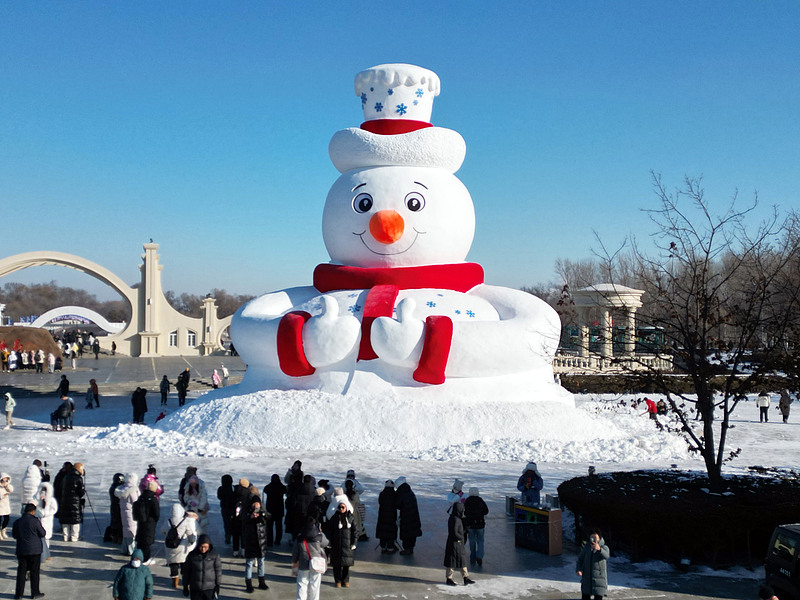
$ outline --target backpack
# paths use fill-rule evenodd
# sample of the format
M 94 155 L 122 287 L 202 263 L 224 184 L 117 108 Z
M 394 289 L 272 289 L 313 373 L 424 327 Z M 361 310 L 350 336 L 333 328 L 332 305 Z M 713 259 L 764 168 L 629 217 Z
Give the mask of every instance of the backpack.
M 182 524 L 186 517 L 184 517 L 178 525 L 173 525 L 171 521 L 172 520 L 168 520 L 170 527 L 166 535 L 165 540 L 165 547 L 169 549 L 174 549 L 179 546 L 182 539 L 178 532 L 178 527 Z

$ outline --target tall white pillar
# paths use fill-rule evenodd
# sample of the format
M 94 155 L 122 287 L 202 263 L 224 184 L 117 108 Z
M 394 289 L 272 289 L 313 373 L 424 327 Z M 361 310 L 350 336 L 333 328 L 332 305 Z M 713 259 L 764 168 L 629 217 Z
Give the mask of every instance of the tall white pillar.
M 602 321 L 601 319 L 603 341 L 601 348 L 601 356 L 604 358 L 612 358 L 613 354 L 613 331 L 612 326 L 611 313 L 609 309 L 603 307 L 602 312 Z
M 625 339 L 625 351 L 627 355 L 632 356 L 635 354 L 636 335 L 636 320 L 635 318 L 636 308 L 629 308 L 626 313 L 627 321 Z

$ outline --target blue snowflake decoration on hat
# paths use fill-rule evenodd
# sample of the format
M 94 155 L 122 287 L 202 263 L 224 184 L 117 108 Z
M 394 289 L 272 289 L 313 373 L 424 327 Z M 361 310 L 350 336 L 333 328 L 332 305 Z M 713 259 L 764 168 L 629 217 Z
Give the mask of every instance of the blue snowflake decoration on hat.
M 407 109 L 406 105 L 401 103 L 402 104 L 400 104 L 396 106 L 396 110 L 395 112 L 402 116 L 406 114 L 407 110 Z
M 383 107 L 382 103 L 378 102 L 377 101 L 374 108 L 376 112 L 382 112 L 383 108 Z
M 366 93 L 362 93 L 361 96 L 362 105 L 365 105 L 367 101 L 367 97 Z
M 388 95 L 393 95 L 393 91 L 392 89 L 388 89 L 387 92 Z
M 420 88 L 419 87 L 416 91 L 416 95 L 419 99 L 420 98 L 422 97 L 424 93 L 422 89 Z

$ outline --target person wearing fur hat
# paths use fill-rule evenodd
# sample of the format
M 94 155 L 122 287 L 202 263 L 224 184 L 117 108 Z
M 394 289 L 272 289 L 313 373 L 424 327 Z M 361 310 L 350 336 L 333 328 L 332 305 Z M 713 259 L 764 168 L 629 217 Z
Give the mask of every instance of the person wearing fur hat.
M 268 525 L 268 537 L 267 542 L 268 546 L 280 545 L 282 537 L 282 523 L 284 515 L 284 497 L 287 491 L 286 486 L 282 483 L 278 474 L 273 474 L 269 483 L 264 487 L 262 495 L 262 504 L 272 517 L 271 521 Z
M 153 579 L 152 574 L 148 567 L 143 562 L 143 555 L 141 550 L 137 549 L 132 553 L 131 560 L 120 568 L 116 575 L 113 583 L 112 592 L 114 600 L 150 600 L 153 596 Z
M 453 484 L 451 491 L 447 495 L 447 500 L 449 505 L 452 506 L 453 503 L 458 502 L 463 503 L 466 498 L 463 492 L 463 488 L 464 482 L 457 478 L 456 478 Z
M 196 547 L 189 553 L 183 567 L 183 595 L 194 600 L 211 600 L 219 595 L 221 583 L 221 561 L 219 554 L 215 551 L 208 535 L 203 534 L 198 538 Z
M 518 480 L 517 488 L 521 493 L 521 504 L 527 506 L 538 506 L 540 502 L 540 492 L 543 487 L 543 480 L 534 461 L 530 461 L 526 466 L 524 471 Z
M 210 509 L 205 484 L 195 474 L 188 479 L 184 491 L 183 504 L 186 510 L 197 514 L 198 518 L 198 533 L 204 533 L 208 525 L 208 514 Z
M 464 502 L 464 523 L 467 533 L 470 549 L 470 564 L 476 563 L 481 567 L 484 554 L 485 517 L 489 512 L 486 504 L 479 494 L 479 489 L 476 487 L 470 487 L 468 496 Z
M 401 555 L 413 555 L 413 551 L 416 544 L 416 539 L 422 535 L 420 516 L 416 497 L 405 477 L 399 477 L 396 481 L 397 488 L 396 497 L 397 506 L 399 513 L 399 534 L 403 548 L 400 552 Z
M 182 567 L 186 560 L 188 555 L 195 547 L 198 536 L 196 527 L 198 518 L 195 513 L 185 510 L 180 503 L 174 503 L 171 509 L 171 516 L 164 525 L 162 533 L 166 536 L 172 526 L 176 528 L 179 539 L 178 547 L 170 548 L 165 544 L 165 558 L 170 570 L 170 574 L 173 589 L 179 588 L 179 578 Z
M 80 536 L 80 530 L 83 518 L 85 488 L 83 479 L 84 468 L 82 463 L 76 461 L 71 472 L 64 475 L 58 513 L 64 541 L 77 542 Z
M 136 542 L 137 548 L 141 550 L 143 555 L 144 564 L 148 565 L 151 564 L 151 547 L 155 540 L 155 534 L 157 523 L 160 517 L 160 507 L 156 495 L 158 487 L 157 481 L 150 481 L 147 488 L 142 492 L 140 498 L 134 503 L 133 510 L 133 515 L 137 522 Z
M 358 538 L 358 532 L 356 528 L 356 520 L 353 514 L 353 508 L 346 495 L 340 495 L 335 497 L 329 509 L 325 531 L 329 540 L 330 550 L 330 558 L 334 577 L 335 587 L 349 587 L 349 568 L 354 565 L 354 556 Z
M 270 516 L 262 507 L 260 499 L 256 498 L 240 517 L 242 524 L 242 548 L 245 559 L 245 575 L 246 591 L 251 594 L 254 590 L 252 581 L 253 567 L 256 564 L 259 588 L 265 591 L 268 587 L 265 581 L 264 561 L 267 551 L 267 529 Z
M 452 577 L 456 569 L 460 570 L 463 578 L 464 586 L 475 583 L 469 576 L 468 570 L 466 564 L 467 561 L 465 544 L 466 540 L 466 532 L 463 521 L 464 513 L 464 505 L 460 502 L 455 502 L 451 507 L 448 523 L 448 536 L 445 550 L 443 566 L 446 567 L 446 584 L 452 586 L 457 585 Z
M 241 478 L 233 490 L 234 504 L 234 512 L 231 524 L 231 530 L 233 553 L 234 557 L 240 557 L 240 549 L 242 529 L 240 516 L 244 510 L 249 507 L 250 496 L 250 484 L 249 480 L 245 478 Z
M 42 555 L 44 560 L 49 560 L 50 556 L 49 545 L 49 541 L 52 537 L 54 521 L 54 516 L 58 510 L 58 504 L 54 496 L 53 486 L 48 482 L 42 482 L 37 496 L 37 508 L 36 515 L 41 521 L 46 533 L 44 540 L 43 552 Z
M 11 508 L 10 495 L 15 490 L 11 482 L 11 476 L 3 471 L 0 475 L 0 540 L 7 540 L 7 529 L 10 518 Z
M 382 553 L 390 554 L 397 551 L 396 542 L 398 529 L 397 524 L 397 515 L 396 494 L 393 480 L 387 480 L 384 485 L 384 489 L 380 492 L 378 500 L 379 504 L 375 536 L 379 539 Z
M 6 419 L 6 425 L 4 429 L 10 429 L 14 424 L 12 417 L 13 413 L 16 403 L 11 393 L 7 392 L 4 395 L 4 408 Z
M 115 493 L 117 489 L 124 484 L 124 474 L 116 472 L 108 491 L 110 500 L 110 513 L 111 521 L 104 534 L 104 542 L 108 542 L 118 544 L 122 542 L 122 517 L 121 513 L 120 500 Z
M 138 527 L 138 524 L 134 517 L 133 508 L 135 503 L 139 498 L 141 493 L 138 485 L 139 479 L 137 473 L 129 473 L 125 475 L 123 484 L 115 489 L 115 496 L 120 500 L 120 508 L 122 523 L 122 548 L 121 553 L 130 556 L 135 548 L 135 540 Z
M 296 600 L 319 600 L 319 592 L 322 574 L 313 570 L 310 563 L 313 557 L 326 558 L 325 548 L 330 543 L 318 524 L 312 518 L 308 517 L 301 530 L 293 547 L 292 560 L 292 570 L 297 579 L 297 589 Z

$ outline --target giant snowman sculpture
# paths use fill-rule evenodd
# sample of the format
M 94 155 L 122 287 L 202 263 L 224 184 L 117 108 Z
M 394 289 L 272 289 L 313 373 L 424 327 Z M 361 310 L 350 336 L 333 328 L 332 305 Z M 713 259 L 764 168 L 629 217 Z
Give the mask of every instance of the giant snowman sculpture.
M 331 261 L 315 268 L 312 285 L 273 292 L 250 301 L 235 314 L 231 327 L 232 340 L 248 367 L 241 390 L 317 390 L 339 394 L 424 397 L 570 401 L 572 397 L 553 382 L 552 362 L 560 337 L 560 321 L 554 310 L 541 300 L 522 291 L 485 284 L 482 266 L 465 260 L 475 232 L 474 206 L 468 190 L 455 176 L 465 157 L 466 143 L 456 131 L 430 125 L 433 100 L 440 92 L 439 77 L 429 70 L 408 64 L 383 64 L 357 74 L 354 89 L 361 100 L 365 121 L 360 127 L 337 131 L 329 144 L 330 159 L 341 174 L 327 196 L 322 221 L 323 236 Z

